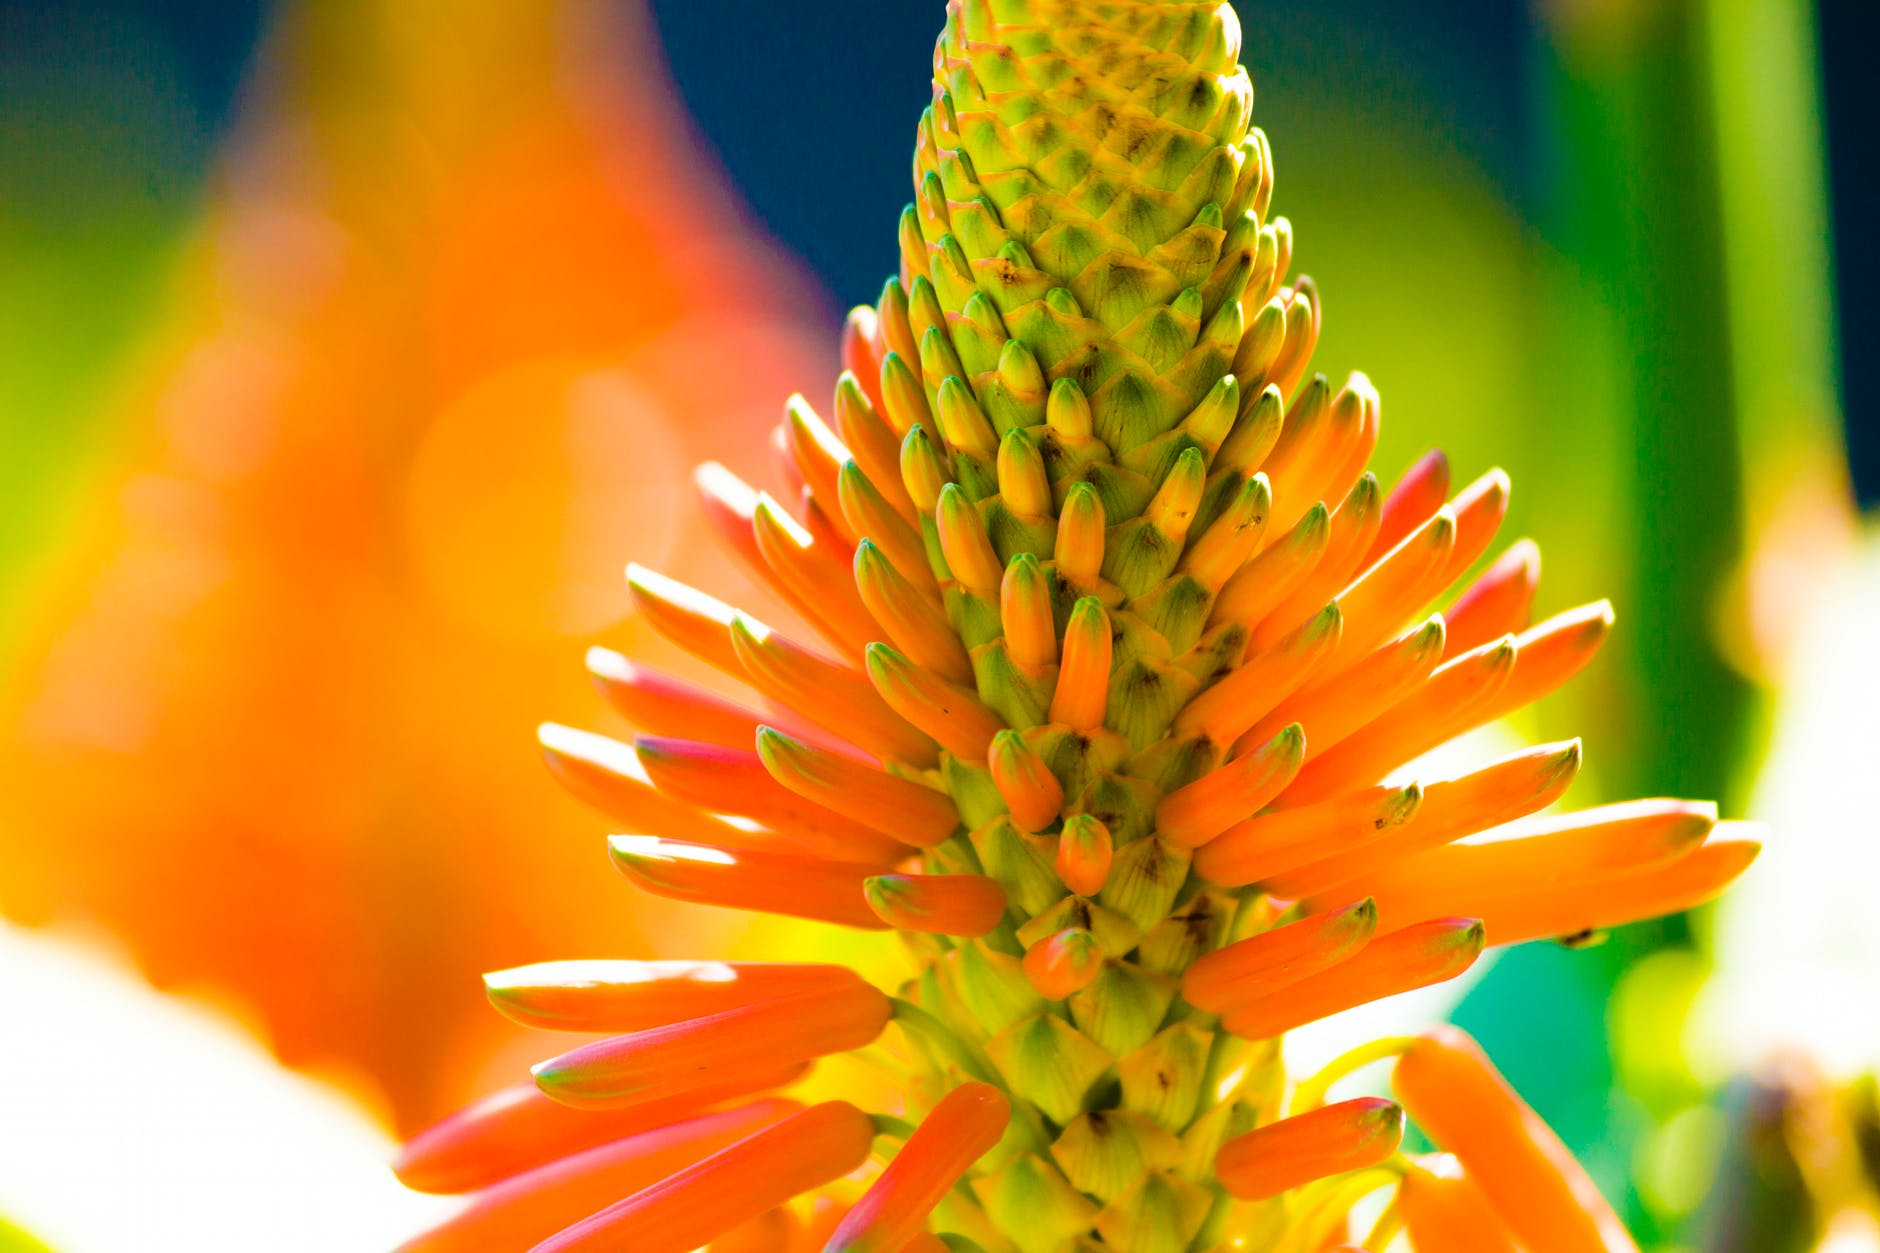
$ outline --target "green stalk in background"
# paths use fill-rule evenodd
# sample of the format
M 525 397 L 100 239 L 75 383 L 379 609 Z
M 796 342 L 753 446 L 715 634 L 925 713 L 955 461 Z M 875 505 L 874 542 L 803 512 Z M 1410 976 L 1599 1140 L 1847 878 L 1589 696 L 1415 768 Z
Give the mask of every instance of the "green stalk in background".
M 1798 0 L 1677 0 L 1653 5 L 1554 3 L 1544 7 L 1541 96 L 1558 147 L 1548 171 L 1549 237 L 1582 276 L 1594 299 L 1561 309 L 1552 422 L 1567 429 L 1606 413 L 1623 438 L 1612 482 L 1574 485 L 1609 502 L 1640 546 L 1611 554 L 1624 572 L 1622 650 L 1604 670 L 1589 744 L 1613 792 L 1699 792 L 1741 808 L 1762 734 L 1763 704 L 1751 678 L 1797 597 L 1780 579 L 1795 563 L 1753 561 L 1755 554 L 1796 557 L 1849 517 L 1836 400 L 1820 109 L 1812 12 Z M 1686 919 L 1632 927 L 1595 964 L 1535 945 L 1510 953 L 1457 1015 L 1499 1055 L 1531 1060 L 1511 1076 L 1609 1185 L 1636 1171 L 1654 1125 L 1703 1098 L 1675 1047 L 1688 989 L 1659 988 L 1653 1022 L 1607 1037 L 1604 1009 L 1611 983 L 1653 950 L 1693 943 Z M 1648 1167 L 1633 1216 L 1643 1238 L 1667 1237 L 1694 1201 Z M 1622 1086 L 1604 1108 L 1590 1108 L 1584 1094 L 1615 1069 Z M 1555 992 L 1543 1006 L 1527 988 Z

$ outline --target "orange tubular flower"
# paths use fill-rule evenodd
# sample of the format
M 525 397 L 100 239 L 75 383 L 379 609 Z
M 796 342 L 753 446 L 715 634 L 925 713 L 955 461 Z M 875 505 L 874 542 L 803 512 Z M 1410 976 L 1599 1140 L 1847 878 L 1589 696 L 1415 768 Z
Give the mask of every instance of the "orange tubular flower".
M 1743 842 L 1706 840 L 1708 812 L 1660 801 L 1500 829 L 1554 803 L 1578 772 L 1577 740 L 1400 783 L 1412 759 L 1553 689 L 1590 660 L 1612 619 L 1603 603 L 1529 627 L 1537 564 L 1530 545 L 1514 545 L 1443 615 L 1444 596 L 1488 550 L 1507 507 L 1508 480 L 1492 471 L 1450 498 L 1447 460 L 1426 456 L 1387 497 L 1366 467 L 1382 414 L 1370 383 L 1310 374 L 1322 303 L 1308 279 L 1288 279 L 1293 230 L 1270 213 L 1272 173 L 1228 5 L 1147 0 L 951 0 L 917 144 L 915 200 L 900 220 L 901 271 L 847 327 L 832 422 L 793 398 L 778 441 L 787 489 L 771 497 L 713 470 L 701 484 L 730 551 L 816 635 L 783 633 L 677 582 L 634 569 L 629 583 L 649 625 L 750 694 L 709 698 L 605 653 L 593 663 L 605 694 L 639 729 L 632 746 L 556 729 L 545 736 L 556 772 L 622 823 L 614 861 L 645 889 L 681 900 L 902 934 L 911 966 L 888 995 L 826 966 L 610 964 L 534 967 L 492 978 L 498 1006 L 533 1027 L 617 1032 L 537 1067 L 542 1092 L 622 1122 L 577 1132 L 535 1102 L 440 1129 L 411 1154 L 420 1182 L 524 1188 L 548 1153 L 602 1153 L 659 1101 L 684 1120 L 771 1090 L 788 1069 L 855 1048 L 900 1080 L 899 1099 L 873 1118 L 832 1104 L 769 1125 L 549 1238 L 538 1250 L 744 1248 L 768 1238 L 785 1250 L 1104 1249 L 1174 1253 L 1272 1240 L 1315 1250 L 1347 1237 L 1350 1207 L 1401 1176 L 1399 1107 L 1368 1098 L 1320 1108 L 1326 1076 L 1289 1089 L 1274 1036 L 1345 1009 L 1459 975 L 1495 941 L 1601 926 L 1702 900 L 1743 866 Z M 1537 1153 L 1505 1090 L 1448 1077 L 1420 1041 L 1398 1067 L 1404 1103 L 1495 1202 L 1537 1196 L 1598 1229 L 1602 1208 L 1477 1153 Z M 518 1129 L 508 1156 L 485 1144 L 507 1117 Z M 878 1173 L 834 1183 L 892 1142 Z
M 1441 1155 L 1407 1162 L 1396 1195 L 1396 1209 L 1417 1249 L 1439 1253 L 1519 1253 L 1519 1248 L 1481 1189 L 1465 1175 L 1453 1155 Z
M 534 1246 L 536 1253 L 584 1253 L 631 1249 L 636 1253 L 689 1253 L 715 1237 L 812 1188 L 831 1181 L 859 1167 L 866 1158 L 875 1128 L 868 1116 L 846 1102 L 830 1102 L 801 1111 L 639 1191 Z
M 1403 1110 L 1392 1101 L 1361 1097 L 1303 1113 L 1235 1137 L 1222 1146 L 1215 1166 L 1223 1183 L 1234 1196 L 1247 1200 L 1264 1199 L 1324 1177 L 1376 1165 L 1388 1159 L 1396 1150 L 1403 1134 Z
M 1636 1246 L 1583 1170 L 1547 1126 L 1513 1092 L 1472 1040 L 1455 1028 L 1432 1029 L 1405 1051 L 1395 1067 L 1393 1086 L 1406 1111 L 1429 1136 L 1457 1158 L 1488 1199 L 1506 1227 L 1530 1253 L 1636 1253 Z
M 922 1123 L 887 1168 L 845 1218 L 825 1247 L 828 1253 L 893 1253 L 913 1238 L 936 1204 L 979 1158 L 998 1142 L 1010 1117 L 1010 1102 L 995 1088 L 982 1083 L 968 1083 L 951 1091 Z

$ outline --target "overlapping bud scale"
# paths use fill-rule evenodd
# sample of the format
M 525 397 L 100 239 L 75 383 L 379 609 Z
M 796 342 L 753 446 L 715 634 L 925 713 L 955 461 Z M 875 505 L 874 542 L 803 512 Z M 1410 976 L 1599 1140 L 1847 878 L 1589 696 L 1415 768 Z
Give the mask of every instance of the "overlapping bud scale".
M 786 492 L 763 494 L 715 465 L 699 472 L 704 507 L 733 554 L 821 637 L 797 639 L 659 573 L 630 571 L 635 606 L 663 635 L 749 691 L 731 701 L 603 650 L 588 659 L 603 695 L 644 733 L 630 745 L 555 726 L 542 739 L 555 773 L 629 832 L 612 841 L 615 864 L 645 890 L 678 899 L 904 933 L 914 964 L 890 996 L 838 966 L 569 962 L 492 975 L 491 999 L 517 1020 L 543 1029 L 615 1033 L 539 1065 L 534 1085 L 467 1111 L 413 1142 L 400 1169 L 412 1186 L 476 1194 L 462 1217 L 406 1248 L 972 1250 L 1025 1253 L 1329 1247 L 1364 1192 L 1395 1188 L 1390 1218 L 1432 1248 L 1618 1249 L 1630 1245 L 1569 1158 L 1468 1045 L 1444 1034 L 1394 1044 L 1403 1107 L 1374 1097 L 1323 1105 L 1327 1076 L 1289 1087 L 1276 1037 L 1341 1009 L 1460 974 L 1487 945 L 1593 930 L 1704 900 L 1748 864 L 1754 841 L 1713 835 L 1714 810 L 1654 800 L 1541 818 L 1579 769 L 1578 742 L 1543 746 L 1462 771 L 1403 773 L 1423 753 L 1547 694 L 1591 659 L 1612 620 L 1603 603 L 1531 625 L 1538 555 L 1521 540 L 1460 585 L 1490 552 L 1510 488 L 1498 470 L 1451 494 L 1447 461 L 1432 453 L 1385 493 L 1367 470 L 1381 411 L 1370 383 L 1309 374 L 1321 303 L 1309 280 L 1289 278 L 1292 229 L 1269 214 L 1274 172 L 1227 6 L 1174 0 L 951 0 L 917 143 L 898 277 L 848 323 L 831 417 L 793 398 L 777 434 Z M 906 1109 L 873 1113 L 775 1095 L 820 1058 L 877 1043 L 902 1071 Z M 1396 1152 L 1405 1110 L 1457 1158 L 1414 1163 Z

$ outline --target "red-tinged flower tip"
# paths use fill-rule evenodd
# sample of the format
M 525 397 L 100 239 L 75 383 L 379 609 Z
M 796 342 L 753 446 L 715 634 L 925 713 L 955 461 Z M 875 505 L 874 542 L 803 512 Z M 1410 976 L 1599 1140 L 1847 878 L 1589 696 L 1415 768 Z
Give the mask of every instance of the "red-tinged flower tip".
M 1543 882 L 1550 896 L 1564 888 L 1634 875 L 1682 858 L 1697 848 L 1717 824 L 1714 804 L 1662 799 L 1625 802 L 1568 813 L 1531 818 L 1497 829 L 1492 840 L 1450 844 L 1391 863 L 1366 877 L 1366 887 L 1376 898 L 1387 925 L 1399 925 L 1422 918 L 1444 915 L 1483 916 L 1468 906 L 1531 893 Z M 1505 942 L 1491 930 L 1490 943 Z M 1308 901 L 1308 909 L 1331 901 Z
M 1636 1253 L 1636 1245 L 1583 1169 L 1544 1122 L 1513 1091 L 1472 1040 L 1454 1027 L 1440 1027 L 1427 1032 L 1397 1060 L 1392 1086 L 1410 1117 L 1443 1149 L 1453 1154 L 1487 1197 L 1503 1223 L 1529 1253 Z
M 737 1082 L 740 1077 L 772 1074 L 778 1069 L 868 1045 L 882 1032 L 893 1010 L 888 998 L 859 980 L 853 984 L 811 990 L 703 1017 L 595 1042 L 536 1065 L 533 1074 L 542 1090 L 558 1101 L 580 1106 L 633 1104 L 687 1089 Z
M 587 669 L 597 691 L 618 712 L 638 729 L 657 734 L 738 747 L 749 745 L 761 719 L 756 711 L 607 648 L 591 647 L 586 656 Z
M 896 874 L 874 876 L 865 881 L 864 888 L 867 904 L 884 923 L 899 930 L 965 937 L 983 936 L 997 927 L 1005 912 L 1007 900 L 1004 890 L 991 878 L 974 874 L 946 875 Z
M 1394 1102 L 1378 1098 L 1357 1098 L 1289 1117 L 1230 1139 L 1222 1145 L 1216 1160 L 1216 1174 L 1230 1193 L 1243 1200 L 1262 1200 L 1319 1179 L 1379 1165 L 1395 1153 L 1403 1135 L 1403 1110 Z
M 1222 1026 L 1229 1032 L 1250 1039 L 1265 1039 L 1358 1005 L 1453 978 L 1472 965 L 1484 945 L 1484 930 L 1479 920 L 1451 918 L 1427 921 L 1375 938 L 1353 956 L 1321 972 L 1282 987 L 1261 998 L 1235 1006 L 1222 1017 Z
M 1390 491 L 1383 504 L 1379 533 L 1367 557 L 1367 564 L 1373 564 L 1437 512 L 1448 499 L 1451 470 L 1446 454 L 1441 449 L 1432 449 L 1414 464 Z
M 1457 599 L 1444 615 L 1449 630 L 1446 656 L 1459 655 L 1505 635 L 1518 635 L 1530 626 L 1532 605 L 1538 587 L 1541 565 L 1540 549 L 1531 539 L 1521 539 L 1506 549 Z
M 608 842 L 615 866 L 643 889 L 672 899 L 837 923 L 867 930 L 885 926 L 869 908 L 862 892 L 864 881 L 881 869 L 880 865 L 829 861 L 797 855 L 731 849 L 641 836 L 615 836 Z
M 1035 991 L 1047 1000 L 1064 1000 L 1088 985 L 1102 968 L 1104 957 L 1096 937 L 1085 928 L 1071 927 L 1055 933 L 1031 946 L 1022 960 L 1021 968 Z
M 851 1104 L 837 1101 L 813 1106 L 721 1150 L 617 1202 L 536 1245 L 532 1253 L 688 1253 L 797 1196 L 839 1178 L 860 1167 L 867 1157 L 874 1134 L 873 1120 Z
M 825 964 L 693 961 L 574 960 L 534 964 L 484 975 L 486 994 L 497 1009 L 518 1023 L 538 1029 L 589 1032 L 628 1032 L 700 1017 L 804 991 L 863 983 L 848 967 Z
M 1182 975 L 1182 995 L 1198 1009 L 1217 1014 L 1253 1001 L 1343 961 L 1368 943 L 1376 928 L 1378 910 L 1368 898 L 1338 909 L 1325 911 L 1236 942 L 1196 959 Z
M 1306 745 L 1305 730 L 1296 723 L 1281 729 L 1269 740 L 1162 798 L 1155 814 L 1158 833 L 1180 848 L 1196 848 L 1209 842 L 1249 814 L 1260 810 L 1292 780 L 1303 761 Z
M 624 1196 L 635 1194 L 798 1112 L 797 1102 L 771 1099 L 732 1109 L 707 1113 L 574 1152 L 478 1191 L 464 1209 L 445 1222 L 401 1246 L 398 1253 L 486 1253 L 499 1249 L 528 1249 Z
M 403 1184 L 419 1191 L 441 1194 L 460 1194 L 480 1190 L 585 1150 L 699 1115 L 715 1106 L 787 1085 L 807 1069 L 800 1064 L 740 1077 L 736 1082 L 685 1090 L 633 1106 L 604 1110 L 576 1109 L 554 1100 L 531 1083 L 502 1090 L 436 1123 L 412 1138 L 397 1157 L 393 1168 Z
M 1010 1118 L 1010 1102 L 997 1088 L 976 1081 L 954 1089 L 936 1105 L 842 1222 L 824 1248 L 827 1253 L 895 1253 L 916 1236 L 932 1210 L 976 1162 L 1000 1140 Z
M 1520 1253 L 1519 1248 L 1482 1190 L 1464 1172 L 1453 1155 L 1439 1154 L 1407 1161 L 1395 1195 L 1396 1210 L 1416 1249 L 1452 1253 Z

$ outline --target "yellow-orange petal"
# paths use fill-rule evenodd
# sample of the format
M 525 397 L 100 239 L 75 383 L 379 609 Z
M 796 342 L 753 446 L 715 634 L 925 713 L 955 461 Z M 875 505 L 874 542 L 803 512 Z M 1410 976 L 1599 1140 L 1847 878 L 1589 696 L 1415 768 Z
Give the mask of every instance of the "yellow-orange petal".
M 868 906 L 863 893 L 863 882 L 881 867 L 780 853 L 764 853 L 640 836 L 615 836 L 608 843 L 617 868 L 644 889 L 672 899 L 837 923 L 865 929 L 880 929 L 884 926 Z
M 1427 1031 L 1397 1062 L 1392 1085 L 1409 1115 L 1440 1147 L 1455 1155 L 1489 1199 L 1502 1221 L 1529 1253 L 1637 1253 L 1635 1244 L 1588 1176 L 1546 1124 L 1519 1098 L 1470 1038 L 1456 1028 L 1444 1026 Z
M 875 623 L 894 645 L 921 665 L 956 683 L 972 682 L 972 663 L 937 597 L 924 593 L 898 571 L 872 541 L 865 541 L 854 550 L 853 579 Z
M 1261 1200 L 1320 1179 L 1377 1165 L 1395 1153 L 1403 1134 L 1403 1110 L 1394 1102 L 1380 1098 L 1364 1097 L 1328 1105 L 1263 1126 L 1230 1139 L 1221 1146 L 1216 1162 L 1216 1175 L 1231 1194 L 1243 1200 Z
M 868 863 L 885 869 L 907 856 L 907 846 L 862 823 L 806 798 L 775 780 L 756 751 L 656 736 L 637 736 L 633 747 L 643 770 L 660 791 L 702 808 L 708 806 L 752 820 L 795 841 L 803 850 L 817 856 Z
M 789 790 L 820 807 L 838 813 L 907 846 L 933 847 L 951 836 L 960 825 L 959 813 L 945 792 L 800 740 L 770 727 L 761 727 L 756 734 L 757 751 L 770 776 Z
M 850 574 L 850 554 L 832 536 L 821 538 L 774 499 L 760 492 L 751 523 L 758 547 L 770 575 L 766 582 L 809 619 L 828 640 L 847 656 L 859 657 L 868 642 L 878 637 L 879 631 Z
M 1366 889 L 1377 896 L 1380 913 L 1391 925 L 1444 914 L 1480 915 L 1454 905 L 1530 893 L 1540 884 L 1551 890 L 1642 871 L 1685 855 L 1702 843 L 1716 824 L 1716 807 L 1709 803 L 1658 799 L 1630 801 L 1563 814 L 1539 816 L 1498 830 L 1484 841 L 1455 843 L 1395 862 L 1366 877 Z M 1491 931 L 1491 943 L 1500 942 Z
M 499 1183 L 477 1194 L 466 1208 L 442 1224 L 400 1246 L 397 1253 L 488 1253 L 497 1249 L 527 1249 L 620 1198 L 656 1184 L 726 1148 L 797 1113 L 797 1102 L 767 1099 L 735 1109 L 701 1115 L 682 1122 L 642 1132 L 562 1158 Z M 594 1118 L 590 1112 L 576 1116 Z
M 987 759 L 992 781 L 1006 803 L 1013 821 L 1020 829 L 1028 833 L 1042 830 L 1058 820 L 1064 801 L 1063 787 L 1044 761 L 1019 732 L 1004 729 L 994 736 Z
M 1264 813 L 1236 825 L 1196 852 L 1194 870 L 1209 882 L 1225 887 L 1244 886 L 1382 838 L 1384 833 L 1412 820 L 1423 802 L 1419 784 L 1376 786 L 1296 808 Z
M 1154 813 L 1156 830 L 1177 847 L 1192 849 L 1204 845 L 1237 823 L 1257 812 L 1292 780 L 1303 760 L 1307 741 L 1303 729 L 1296 723 L 1281 729 L 1269 741 L 1240 755 L 1215 770 L 1163 797 Z
M 900 441 L 880 413 L 880 397 L 868 391 L 871 381 L 878 387 L 879 369 L 871 371 L 850 371 L 838 379 L 835 395 L 835 415 L 838 431 L 860 469 L 872 485 L 900 516 L 912 523 L 917 515 L 900 477 Z
M 1311 573 L 1253 629 L 1250 648 L 1263 651 L 1320 611 L 1358 573 L 1358 565 L 1375 536 L 1380 520 L 1379 490 L 1375 478 L 1367 473 L 1333 513 L 1326 548 Z
M 1173 727 L 1178 733 L 1201 732 L 1220 744 L 1231 744 L 1294 690 L 1298 690 L 1335 647 L 1343 625 L 1336 605 L 1326 605 L 1320 612 L 1270 648 L 1251 656 L 1246 663 L 1228 673 L 1191 700 L 1174 719 Z
M 1105 516 L 1101 501 L 1095 489 L 1087 483 L 1075 483 L 1067 490 L 1054 541 L 1053 557 L 1059 578 L 1084 594 L 1096 589 L 1106 543 Z
M 1456 520 L 1456 538 L 1449 560 L 1435 583 L 1437 589 L 1451 585 L 1471 568 L 1492 542 L 1507 513 L 1511 484 L 1506 472 L 1498 468 L 1488 472 L 1460 492 L 1451 506 Z
M 1298 899 L 1330 891 L 1343 891 L 1345 899 L 1368 892 L 1369 875 L 1404 859 L 1541 810 L 1561 796 L 1576 776 L 1582 759 L 1578 740 L 1523 750 L 1464 774 L 1423 784 L 1422 803 L 1412 821 L 1349 849 L 1261 880 L 1262 890 L 1285 899 Z
M 1314 504 L 1292 528 L 1267 545 L 1224 584 L 1210 613 L 1210 622 L 1233 621 L 1251 626 L 1263 620 L 1272 610 L 1310 577 L 1327 551 L 1331 535 L 1330 512 L 1322 503 Z
M 1035 557 L 1028 553 L 1020 553 L 1007 565 L 1000 589 L 1000 618 L 1007 649 L 1016 663 L 1027 672 L 1036 673 L 1056 663 L 1058 656 L 1057 639 L 1052 610 L 1050 580 Z
M 1489 719 L 1495 697 L 1511 678 L 1517 661 L 1513 638 L 1504 638 L 1444 663 L 1393 708 L 1303 768 L 1289 789 L 1275 803 L 1275 808 L 1287 808 L 1322 800 L 1379 781 L 1403 764 Z
M 1088 897 L 1096 895 L 1106 883 L 1113 860 L 1113 840 L 1107 827 L 1092 815 L 1075 813 L 1065 819 L 1058 840 L 1053 866 L 1059 878 L 1072 893 Z
M 688 801 L 655 788 L 632 746 L 607 737 L 549 722 L 538 727 L 538 741 L 551 774 L 569 791 L 604 814 L 639 831 L 676 839 L 705 841 L 735 847 L 774 848 L 780 841 L 766 833 L 755 836 L 709 815 Z
M 1324 911 L 1228 945 L 1196 959 L 1181 975 L 1182 996 L 1197 1008 L 1210 1013 L 1220 1013 L 1337 964 L 1364 946 L 1376 930 L 1377 910 L 1368 898 L 1337 909 Z
M 949 483 L 941 491 L 935 517 L 938 536 L 948 567 L 956 579 L 973 594 L 990 600 L 996 598 L 1003 572 L 1003 565 L 991 543 L 983 522 L 975 507 L 957 485 Z
M 1224 1030 L 1248 1039 L 1266 1039 L 1358 1005 L 1453 978 L 1471 966 L 1485 943 L 1482 924 L 1475 919 L 1433 919 L 1373 939 L 1354 956 L 1321 972 L 1285 986 L 1269 996 L 1233 1007 L 1221 1020 Z
M 1449 630 L 1445 657 L 1457 656 L 1503 636 L 1520 633 L 1530 626 L 1532 605 L 1540 573 L 1540 550 L 1532 540 L 1524 539 L 1515 543 L 1467 588 L 1444 615 Z
M 1443 574 L 1456 544 L 1457 526 L 1454 514 L 1446 506 L 1361 574 L 1335 597 L 1346 625 L 1337 656 L 1329 662 L 1320 683 L 1360 662 L 1372 649 L 1398 632 L 1443 586 Z
M 1647 869 L 1560 887 L 1480 899 L 1491 943 L 1510 944 L 1535 939 L 1580 936 L 1629 923 L 1693 908 L 1716 897 L 1751 865 L 1762 849 L 1759 840 L 1716 836 L 1688 854 Z M 1725 823 L 1718 826 L 1719 834 L 1733 830 L 1740 824 Z
M 786 400 L 783 420 L 778 427 L 784 437 L 786 450 L 813 499 L 826 508 L 834 508 L 839 496 L 838 479 L 842 465 L 849 460 L 850 453 L 835 432 L 801 394 L 797 392 Z M 845 532 L 845 537 L 851 545 L 862 532 L 849 529 L 838 509 L 831 519 Z
M 398 1179 L 408 1187 L 428 1193 L 459 1194 L 481 1190 L 592 1148 L 696 1117 L 715 1106 L 781 1087 L 801 1076 L 808 1067 L 798 1064 L 740 1076 L 735 1081 L 681 1091 L 632 1106 L 603 1109 L 578 1109 L 553 1100 L 531 1082 L 504 1089 L 425 1128 L 403 1146 L 393 1167 Z
M 969 1082 L 950 1091 L 923 1120 L 874 1183 L 854 1205 L 825 1246 L 826 1253 L 896 1253 L 919 1233 L 930 1212 L 981 1156 L 999 1141 L 1010 1118 L 1010 1103 L 1002 1093 L 986 1083 Z
M 498 1011 L 522 1025 L 538 1029 L 585 1032 L 627 1032 L 706 1015 L 812 989 L 860 982 L 859 976 L 843 965 L 773 962 L 570 960 L 535 964 L 485 974 L 485 992 Z
M 1078 730 L 1093 730 L 1102 725 L 1106 709 L 1113 643 L 1109 618 L 1096 596 L 1085 596 L 1075 602 L 1063 638 L 1062 659 L 1049 712 L 1050 720 Z
M 1518 1247 L 1481 1189 L 1463 1171 L 1453 1155 L 1442 1154 L 1408 1161 L 1395 1196 L 1396 1209 L 1416 1249 L 1456 1253 L 1521 1253 Z
M 1383 501 L 1379 532 L 1364 561 L 1365 566 L 1373 564 L 1429 519 L 1448 499 L 1451 466 L 1442 450 L 1433 448 L 1409 468 Z
M 736 665 L 735 673 L 776 704 L 882 760 L 894 759 L 925 768 L 938 760 L 934 742 L 887 704 L 861 672 L 801 645 L 744 614 L 733 613 L 727 629 Z
M 764 1073 L 868 1045 L 882 1032 L 893 1010 L 887 997 L 860 980 L 818 988 L 705 1016 L 597 1041 L 535 1065 L 533 1072 L 537 1085 L 552 1098 L 574 1106 L 625 1105 L 750 1074 Z
M 777 1206 L 712 1239 L 705 1253 L 778 1253 L 789 1248 L 801 1232 L 802 1224 L 788 1206 Z
M 633 563 L 627 567 L 628 590 L 635 609 L 666 639 L 722 672 L 735 676 L 743 671 L 731 646 L 728 629 L 736 611 L 730 606 L 680 582 Z
M 870 877 L 864 885 L 867 904 L 884 923 L 899 930 L 969 937 L 982 936 L 996 927 L 1005 913 L 1006 899 L 1003 889 L 993 879 L 977 874 L 932 875 L 926 874 L 889 874 Z
M 610 1253 L 629 1249 L 636 1253 L 691 1253 L 717 1236 L 798 1195 L 848 1174 L 866 1160 L 874 1132 L 872 1119 L 850 1104 L 838 1101 L 814 1106 L 732 1145 L 616 1203 L 537 1245 L 533 1253 Z
M 884 352 L 881 320 L 873 306 L 860 305 L 851 309 L 845 319 L 840 342 L 840 356 L 845 380 L 858 387 L 867 386 L 865 382 L 878 373 L 881 357 Z M 871 405 L 880 406 L 880 397 L 871 391 L 868 396 Z
M 1610 633 L 1615 618 L 1610 603 L 1603 600 L 1558 615 L 1523 632 L 1515 641 L 1517 658 L 1510 680 L 1491 698 L 1484 713 L 1484 721 L 1505 716 L 1545 696 L 1579 673 L 1593 658 Z
M 866 653 L 867 673 L 881 699 L 901 718 L 962 760 L 984 760 L 995 735 L 1006 726 L 1002 718 L 969 690 L 920 667 L 889 646 L 876 643 Z
M 923 595 L 938 599 L 939 587 L 932 571 L 920 532 L 871 481 L 853 460 L 840 467 L 838 478 L 842 511 L 853 533 L 852 544 L 866 538 L 877 545 L 893 568 Z
M 1440 660 L 1444 649 L 1445 623 L 1438 615 L 1416 629 L 1379 648 L 1330 679 L 1320 675 L 1256 724 L 1239 742 L 1260 741 L 1288 723 L 1297 722 L 1305 727 L 1308 738 L 1306 758 L 1309 762 L 1359 730 L 1410 693 L 1428 677 Z
M 1055 933 L 1032 945 L 1022 960 L 1022 969 L 1035 991 L 1047 1000 L 1063 1000 L 1088 985 L 1102 968 L 1104 956 L 1094 935 L 1084 928 L 1072 927 Z

